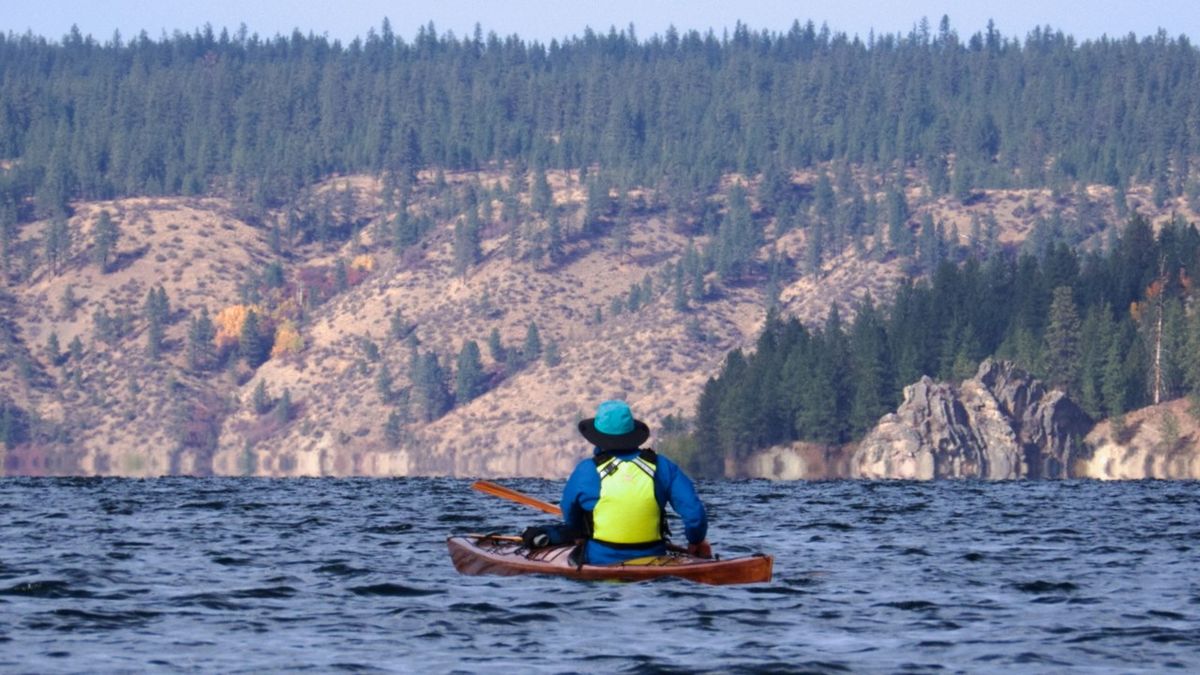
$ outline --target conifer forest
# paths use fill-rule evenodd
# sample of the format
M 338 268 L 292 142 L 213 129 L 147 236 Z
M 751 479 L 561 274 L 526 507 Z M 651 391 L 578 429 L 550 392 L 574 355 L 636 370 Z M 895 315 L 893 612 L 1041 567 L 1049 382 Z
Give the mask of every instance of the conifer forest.
M 481 234 L 493 220 L 535 218 L 546 227 L 531 256 L 548 270 L 563 263 L 570 242 L 599 241 L 623 251 L 638 212 L 662 214 L 691 242 L 670 273 L 631 287 L 620 305 L 598 307 L 596 316 L 632 313 L 663 293 L 677 312 L 695 314 L 727 288 L 762 288 L 768 319 L 753 348 L 732 351 L 704 387 L 696 407 L 664 420 L 663 429 L 699 472 L 718 473 L 721 460 L 793 440 L 837 445 L 858 439 L 900 402 L 903 388 L 924 376 L 952 381 L 971 377 L 984 357 L 1008 358 L 1069 395 L 1093 418 L 1116 418 L 1143 406 L 1200 393 L 1200 230 L 1183 215 L 1153 221 L 1126 205 L 1126 192 L 1143 188 L 1157 207 L 1179 204 L 1200 212 L 1200 51 L 1185 38 L 1159 34 L 1080 41 L 1048 27 L 1009 37 L 991 26 L 961 36 L 945 17 L 902 34 L 855 37 L 799 21 L 787 29 L 639 35 L 632 26 L 543 43 L 491 33 L 439 34 L 432 23 L 403 38 L 386 21 L 349 43 L 298 33 L 268 37 L 207 27 L 160 37 L 0 34 L 0 303 L 42 265 L 52 274 L 71 264 L 68 219 L 78 203 L 134 197 L 220 197 L 235 205 L 240 219 L 270 232 L 275 261 L 252 284 L 264 289 L 283 287 L 295 247 L 332 245 L 356 239 L 365 225 L 345 202 L 300 209 L 316 183 L 344 176 L 373 176 L 384 185 L 383 209 L 396 214 L 372 243 L 400 255 L 426 241 L 437 222 L 453 222 L 453 273 L 462 277 L 482 260 Z M 412 388 L 400 390 L 386 364 L 374 368 L 375 385 L 395 412 L 401 398 L 417 411 L 390 414 L 386 438 L 401 445 L 405 426 L 430 422 L 488 391 L 506 348 L 494 331 L 485 358 L 475 340 L 440 357 L 411 343 Z M 906 278 L 893 297 L 870 297 L 817 318 L 777 312 L 778 288 L 842 250 L 901 267 Z M 210 346 L 221 329 L 206 313 L 189 315 L 188 372 L 215 379 L 235 360 L 257 369 L 285 339 L 299 343 L 305 320 L 271 321 L 250 311 L 223 352 Z M 1020 242 L 1004 238 L 986 217 L 952 232 L 913 200 L 942 200 L 967 208 L 993 190 L 1048 190 L 1050 207 L 1038 207 L 1035 230 Z M 136 321 L 150 359 L 159 358 L 175 300 L 153 288 L 139 317 L 96 316 L 96 341 L 116 345 Z M 520 195 L 445 188 L 435 207 L 415 207 L 418 173 L 491 171 L 527 186 Z M 16 398 L 0 394 L 0 432 L 9 447 L 49 434 Z M 120 230 L 105 212 L 89 233 L 86 262 L 104 274 L 119 265 Z M 557 364 L 562 346 L 530 321 L 524 345 L 509 347 L 509 369 L 541 359 Z M 557 208 L 546 177 L 551 171 L 580 177 L 580 213 Z M 341 260 L 319 291 L 328 296 L 353 285 L 370 267 Z M 806 233 L 803 259 L 777 254 L 770 242 L 797 230 Z M 0 338 L 13 345 L 17 332 L 7 310 L 0 313 Z M 83 347 L 56 344 L 50 362 L 66 362 Z M 283 390 L 282 426 L 303 409 Z M 275 398 L 255 392 L 260 415 L 278 408 Z M 413 331 L 397 314 L 390 333 L 399 341 Z M 21 365 L 10 349 L 0 359 L 6 370 Z M 1100 206 L 1096 189 L 1112 195 L 1113 209 Z

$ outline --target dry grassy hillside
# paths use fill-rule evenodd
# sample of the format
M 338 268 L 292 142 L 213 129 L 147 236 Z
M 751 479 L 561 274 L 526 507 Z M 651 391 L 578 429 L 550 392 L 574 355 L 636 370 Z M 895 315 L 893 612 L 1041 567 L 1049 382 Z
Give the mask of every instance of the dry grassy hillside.
M 454 217 L 440 218 L 418 244 L 400 252 L 383 244 L 391 218 L 374 177 L 338 178 L 312 193 L 352 190 L 355 220 L 367 224 L 353 238 L 334 246 L 298 243 L 279 258 L 271 250 L 271 226 L 287 220 L 282 210 L 251 226 L 223 199 L 131 199 L 74 205 L 71 252 L 57 271 L 33 257 L 21 281 L 9 285 L 3 311 L 12 338 L 0 356 L 0 383 L 8 400 L 36 415 L 37 437 L 8 451 L 3 464 L 10 473 L 341 475 L 563 475 L 586 450 L 573 427 L 603 398 L 624 397 L 654 428 L 668 413 L 690 415 L 706 379 L 716 373 L 729 349 L 752 345 L 765 317 L 763 289 L 755 283 L 719 289 L 714 298 L 678 312 L 669 289 L 670 273 L 689 243 L 650 193 L 634 213 L 628 249 L 615 255 L 610 237 L 569 238 L 561 264 L 514 257 L 498 200 L 482 225 L 481 260 L 464 275 L 453 274 Z M 198 372 L 187 366 L 189 317 L 205 307 L 210 315 L 243 302 L 246 287 L 276 259 L 282 262 L 289 284 L 263 313 L 283 316 L 281 307 L 306 301 L 292 281 L 362 255 L 368 260 L 345 289 L 299 313 L 300 348 L 271 358 L 254 371 L 239 363 L 218 372 Z M 819 271 L 792 268 L 779 295 L 783 311 L 816 323 L 835 302 L 849 315 L 866 293 L 885 302 L 902 278 L 904 261 L 867 255 L 849 248 L 827 256 Z M 479 344 L 488 378 L 487 392 L 428 424 L 410 412 L 400 440 L 384 431 L 410 386 L 410 338 L 395 335 L 390 322 L 399 310 L 423 352 L 434 352 L 448 372 L 466 340 Z M 1021 242 L 1053 199 L 1049 192 L 992 191 L 964 206 L 946 199 L 926 200 L 916 181 L 910 193 L 914 228 L 927 211 L 967 237 L 972 214 L 994 216 L 1002 243 Z M 507 349 L 519 348 L 532 321 L 560 354 L 556 365 L 542 358 L 516 368 L 495 363 L 485 345 L 494 328 Z M 143 306 L 150 289 L 161 284 L 171 303 L 163 356 L 157 361 L 147 356 Z M 92 229 L 101 210 L 109 211 L 121 232 L 113 270 L 103 274 L 89 256 Z M 578 225 L 586 192 L 573 175 L 551 174 L 550 181 L 568 232 Z M 422 174 L 412 193 L 415 209 L 435 213 L 447 190 L 433 187 L 443 178 Z M 806 243 L 803 230 L 773 238 L 768 227 L 769 247 L 795 261 L 803 260 Z M 286 417 L 255 411 L 251 403 L 260 384 L 274 400 L 287 393 L 292 405 Z M 1146 190 L 1130 190 L 1129 204 L 1156 219 L 1176 210 L 1194 219 L 1181 202 L 1153 210 Z M 648 277 L 654 290 L 637 311 L 614 313 L 614 305 Z M 506 186 L 506 175 L 481 173 L 445 176 L 450 185 Z M 101 339 L 94 316 L 99 308 L 124 321 L 122 334 Z M 47 346 L 53 333 L 64 354 L 75 337 L 83 349 L 56 361 Z M 1116 220 L 1107 191 L 1092 190 L 1092 206 Z M 382 367 L 393 376 L 393 397 L 387 401 L 376 384 Z M 30 250 L 46 228 L 34 222 L 21 230 Z M 546 223 L 530 216 L 519 232 L 526 238 Z M 1072 194 L 1059 203 L 1073 209 Z
M 229 380 L 191 377 L 181 366 L 186 324 L 181 317 L 206 305 L 211 311 L 237 297 L 237 286 L 249 272 L 264 265 L 270 253 L 261 234 L 235 218 L 227 202 L 215 199 L 130 199 L 78 205 L 69 221 L 74 234 L 64 266 L 57 274 L 44 264 L 36 268 L 27 283 L 8 290 L 16 299 L 16 318 L 21 346 L 32 356 L 39 375 L 32 383 L 15 369 L 5 371 L 4 387 L 18 405 L 33 410 L 54 427 L 57 443 L 39 443 L 8 454 L 24 460 L 23 472 L 77 470 L 89 474 L 152 475 L 197 469 L 188 459 L 170 451 L 176 443 L 169 438 L 176 391 L 201 407 L 224 396 Z M 143 349 L 141 312 L 150 289 L 161 285 L 171 301 L 172 323 L 166 329 L 166 357 L 161 365 L 151 365 Z M 91 231 L 100 211 L 107 210 L 122 229 L 112 270 L 103 275 L 87 256 Z M 97 339 L 93 316 L 102 309 L 113 317 L 128 314 L 127 334 L 111 344 Z M 53 333 L 64 352 L 77 337 L 84 349 L 56 367 L 45 348 Z M 36 224 L 25 229 L 27 237 L 37 237 L 43 228 Z

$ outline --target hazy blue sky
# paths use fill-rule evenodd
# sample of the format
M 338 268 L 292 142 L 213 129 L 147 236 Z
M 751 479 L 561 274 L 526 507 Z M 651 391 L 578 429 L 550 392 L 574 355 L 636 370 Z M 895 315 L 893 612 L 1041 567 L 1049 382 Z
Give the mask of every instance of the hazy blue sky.
M 0 32 L 32 33 L 59 40 L 72 25 L 104 42 L 118 29 L 126 39 L 145 29 L 153 39 L 176 30 L 190 31 L 207 23 L 235 31 L 240 24 L 265 37 L 298 29 L 347 41 L 366 32 L 388 17 L 396 34 L 407 39 L 415 35 L 418 27 L 432 20 L 440 33 L 470 34 L 476 23 L 505 37 L 515 33 L 528 40 L 544 41 L 580 34 L 586 26 L 604 32 L 612 25 L 622 29 L 633 22 L 640 38 L 663 32 L 670 24 L 681 30 L 713 28 L 718 34 L 741 20 L 752 28 L 785 31 L 795 19 L 826 23 L 834 30 L 854 34 L 907 32 L 924 15 L 934 27 L 944 13 L 962 37 L 982 30 L 990 17 L 1005 37 L 1024 37 L 1033 27 L 1049 25 L 1082 40 L 1101 36 L 1150 35 L 1163 27 L 1172 38 L 1184 34 L 1194 43 L 1200 40 L 1200 3 L 1196 0 L 1158 0 L 1142 2 L 1127 0 L 1008 0 L 1004 2 L 900 0 L 839 0 L 818 2 L 701 0 L 608 0 L 572 1 L 498 0 L 469 2 L 464 0 L 335 0 L 331 2 L 268 0 L 200 0 L 189 2 L 154 0 L 6 0 L 0 14 Z

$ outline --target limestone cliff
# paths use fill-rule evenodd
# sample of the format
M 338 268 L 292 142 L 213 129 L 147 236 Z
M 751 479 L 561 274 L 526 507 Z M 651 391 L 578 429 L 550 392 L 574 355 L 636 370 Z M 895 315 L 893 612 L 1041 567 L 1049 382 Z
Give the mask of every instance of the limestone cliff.
M 854 446 L 825 445 L 799 442 L 788 446 L 778 446 L 754 453 L 743 459 L 731 470 L 727 469 L 727 477 L 781 480 L 820 480 L 845 478 L 849 476 L 848 461 Z
M 1119 424 L 1107 419 L 1097 425 L 1085 439 L 1092 452 L 1076 463 L 1076 476 L 1108 480 L 1159 479 L 1200 480 L 1200 427 L 1192 403 L 1185 398 L 1129 413 Z
M 1087 454 L 1081 440 L 1093 426 L 1093 420 L 1060 391 L 1048 391 L 1041 383 L 1009 362 L 984 360 L 975 377 L 958 385 L 936 382 L 926 377 L 904 389 L 904 401 L 895 413 L 885 416 L 849 456 L 849 478 L 902 479 L 966 478 L 1002 479 L 1072 477 L 1072 463 Z

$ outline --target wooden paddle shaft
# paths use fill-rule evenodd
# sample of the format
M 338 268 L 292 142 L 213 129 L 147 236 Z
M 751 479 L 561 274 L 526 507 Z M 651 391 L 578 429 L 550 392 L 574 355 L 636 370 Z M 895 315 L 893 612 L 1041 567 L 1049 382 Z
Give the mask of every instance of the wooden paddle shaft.
M 559 507 L 490 481 L 479 480 L 471 485 L 474 489 L 532 507 L 555 516 L 562 517 L 562 512 Z

